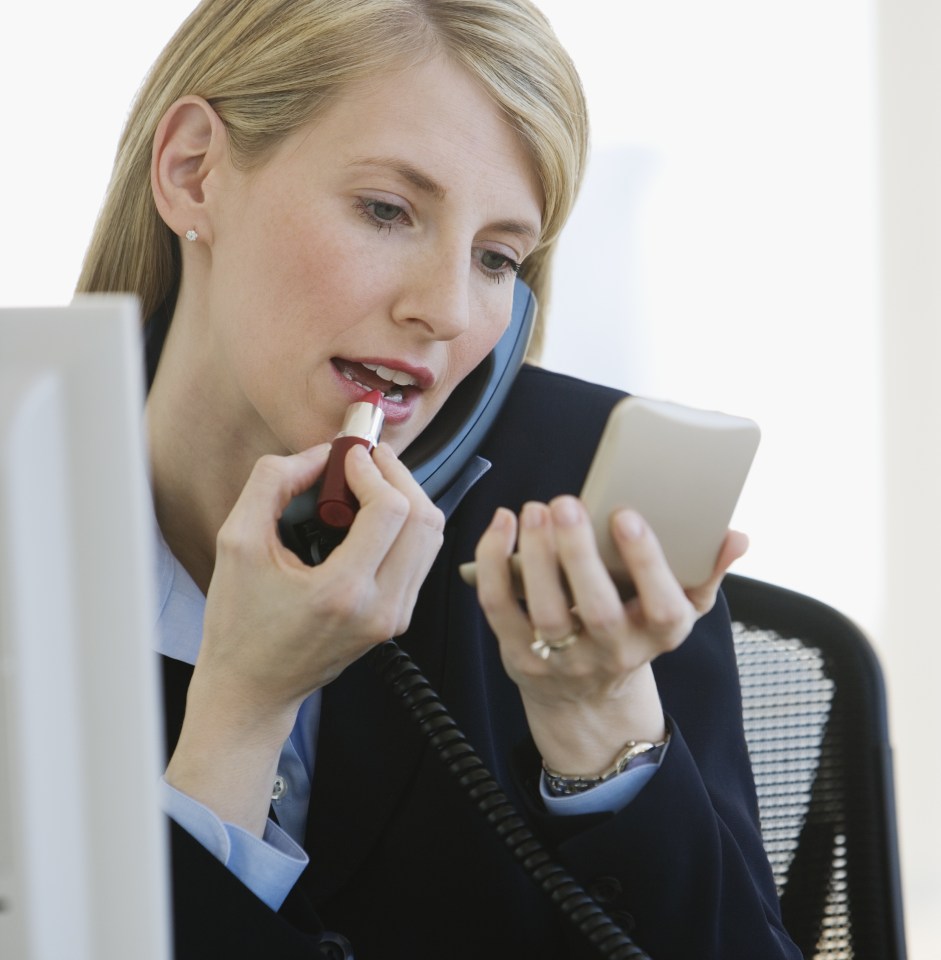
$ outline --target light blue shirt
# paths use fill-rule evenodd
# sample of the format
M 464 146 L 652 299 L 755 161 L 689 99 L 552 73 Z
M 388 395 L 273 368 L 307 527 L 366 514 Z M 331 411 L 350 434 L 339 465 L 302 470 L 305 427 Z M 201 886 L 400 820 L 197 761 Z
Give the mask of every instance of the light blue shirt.
M 279 823 L 269 820 L 261 838 L 218 818 L 210 809 L 161 780 L 160 799 L 163 811 L 205 847 L 273 910 L 278 910 L 309 861 L 303 846 L 320 718 L 321 695 L 318 690 L 302 704 L 294 727 L 280 754 L 277 779 L 272 789 L 272 805 Z M 157 599 L 156 650 L 162 655 L 194 665 L 201 645 L 205 596 L 169 549 L 158 528 L 156 535 L 157 551 Z M 618 811 L 630 803 L 660 766 L 646 763 L 586 792 L 567 797 L 551 797 L 541 785 L 542 798 L 549 812 L 560 815 Z

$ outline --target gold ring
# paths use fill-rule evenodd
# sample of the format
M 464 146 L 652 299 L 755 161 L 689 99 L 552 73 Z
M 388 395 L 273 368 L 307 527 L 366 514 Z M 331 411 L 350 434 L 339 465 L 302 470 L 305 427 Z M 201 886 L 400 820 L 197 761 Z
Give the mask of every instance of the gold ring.
M 572 631 L 565 636 L 557 640 L 546 640 L 538 629 L 533 629 L 534 639 L 530 646 L 532 651 L 543 660 L 548 659 L 551 653 L 564 650 L 571 646 L 577 641 L 581 627 L 580 622 Z

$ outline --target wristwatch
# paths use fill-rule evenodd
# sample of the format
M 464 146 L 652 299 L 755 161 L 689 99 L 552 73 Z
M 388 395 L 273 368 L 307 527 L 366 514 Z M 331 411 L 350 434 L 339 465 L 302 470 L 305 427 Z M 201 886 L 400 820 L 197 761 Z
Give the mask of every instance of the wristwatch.
M 557 797 L 568 796 L 581 793 L 609 780 L 634 767 L 658 761 L 670 738 L 669 732 L 664 739 L 657 742 L 630 740 L 621 750 L 611 765 L 597 775 L 572 774 L 560 773 L 553 770 L 543 761 L 543 765 L 546 787 L 550 795 Z

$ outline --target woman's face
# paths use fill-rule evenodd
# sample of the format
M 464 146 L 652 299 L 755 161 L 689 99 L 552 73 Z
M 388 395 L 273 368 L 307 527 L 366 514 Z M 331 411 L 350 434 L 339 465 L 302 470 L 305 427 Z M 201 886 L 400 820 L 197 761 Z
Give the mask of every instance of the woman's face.
M 420 433 L 456 385 L 487 355 L 509 323 L 516 265 L 534 249 L 541 228 L 541 196 L 528 154 L 504 117 L 470 75 L 442 58 L 353 88 L 318 119 L 286 140 L 262 168 L 245 174 L 227 166 L 212 223 L 211 264 L 203 299 L 211 327 L 213 389 L 220 405 L 217 414 L 253 453 L 299 450 L 336 435 L 347 406 L 377 386 L 384 394 L 385 438 L 400 452 Z

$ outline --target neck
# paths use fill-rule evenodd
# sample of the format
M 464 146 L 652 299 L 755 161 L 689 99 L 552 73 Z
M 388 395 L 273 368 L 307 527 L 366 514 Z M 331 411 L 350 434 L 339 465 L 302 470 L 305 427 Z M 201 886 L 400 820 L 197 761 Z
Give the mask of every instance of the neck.
M 214 570 L 216 536 L 237 496 L 237 491 L 215 481 L 213 468 L 203 458 L 207 451 L 198 449 L 196 444 L 183 428 L 183 418 L 178 420 L 176 432 L 161 413 L 155 412 L 153 401 L 149 400 L 147 411 L 152 484 L 156 517 L 165 540 L 173 553 L 203 592 L 207 591 Z
M 205 593 L 214 570 L 217 533 L 235 503 L 258 455 L 248 438 L 237 434 L 224 412 L 230 409 L 218 384 L 212 381 L 212 365 L 200 363 L 200 348 L 187 329 L 187 321 L 178 308 L 164 344 L 162 359 L 147 400 L 146 413 L 152 484 L 156 516 L 167 545 Z

